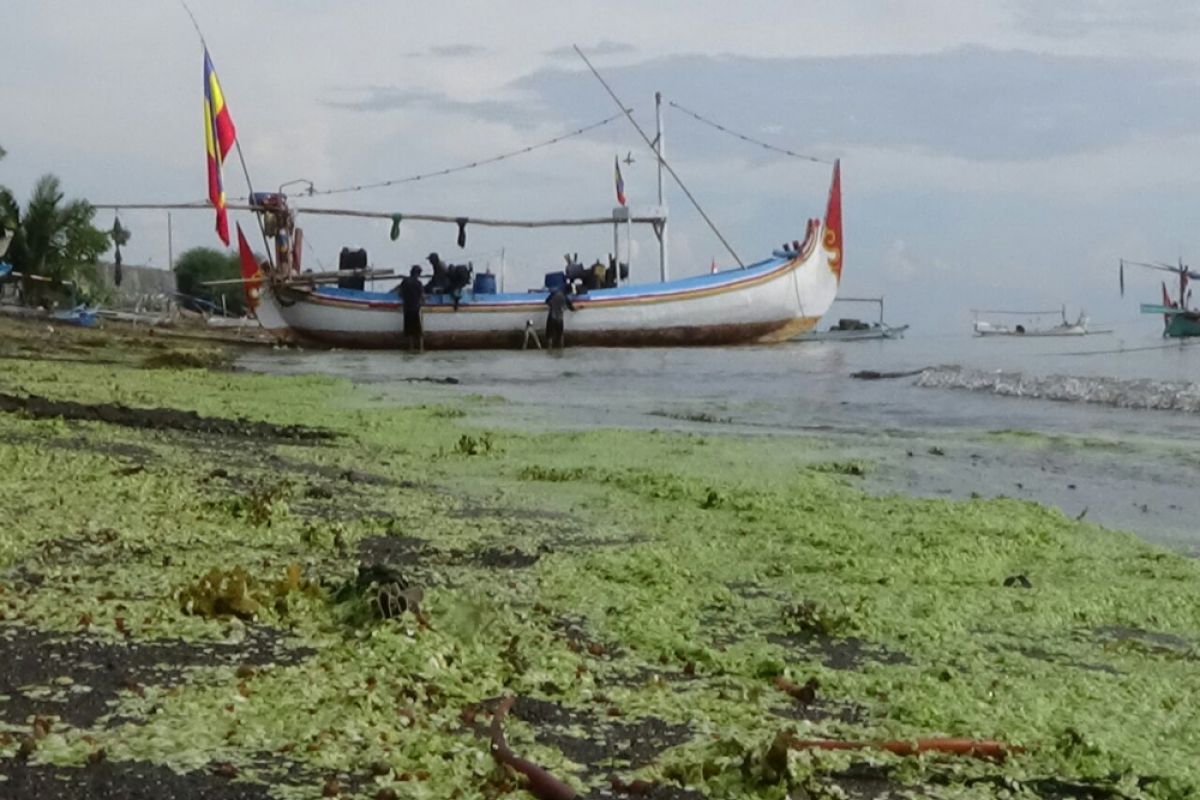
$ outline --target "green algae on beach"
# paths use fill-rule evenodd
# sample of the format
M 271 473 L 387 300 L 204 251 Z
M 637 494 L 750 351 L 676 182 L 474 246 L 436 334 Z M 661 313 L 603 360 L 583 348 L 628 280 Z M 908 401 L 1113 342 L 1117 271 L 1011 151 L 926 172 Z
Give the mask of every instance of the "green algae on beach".
M 871 463 L 833 458 L 822 440 L 615 430 L 543 433 L 480 429 L 469 422 L 478 400 L 447 392 L 437 404 L 385 405 L 346 381 L 315 377 L 282 378 L 202 369 L 145 369 L 137 359 L 111 364 L 27 359 L 8 362 L 0 391 L 64 402 L 172 409 L 244 424 L 196 431 L 0 413 L 6 535 L 0 539 L 0 647 L 30 669 L 0 688 L 0 773 L 17 760 L 85 769 L 89 761 L 146 762 L 260 782 L 276 797 L 320 797 L 333 779 L 344 796 L 493 797 L 513 788 L 492 760 L 479 726 L 502 694 L 520 698 L 507 727 L 512 746 L 585 792 L 608 786 L 613 773 L 717 797 L 835 796 L 859 777 L 882 793 L 911 787 L 925 797 L 1035 797 L 1072 784 L 1106 797 L 1186 798 L 1199 792 L 1200 570 L 1194 562 L 1032 503 L 1008 499 L 953 501 L 866 495 L 857 478 Z M 945 736 L 996 739 L 1024 749 L 1000 763 L 951 757 L 903 758 L 876 751 L 771 755 L 771 744 L 786 729 L 803 738 L 860 741 Z M 339 599 L 362 565 L 385 565 L 424 590 L 421 611 L 383 620 Z M 230 576 L 242 588 L 237 614 L 195 613 L 195 599 Z M 75 643 L 78 657 L 36 671 L 21 644 L 45 649 L 56 638 Z M 327 432 L 311 441 L 246 435 L 252 422 Z M 779 678 L 817 687 L 807 703 L 777 689 Z M 90 698 L 96 712 L 88 719 L 67 712 L 73 698 Z M 91 660 L 121 663 L 125 681 L 108 678 Z

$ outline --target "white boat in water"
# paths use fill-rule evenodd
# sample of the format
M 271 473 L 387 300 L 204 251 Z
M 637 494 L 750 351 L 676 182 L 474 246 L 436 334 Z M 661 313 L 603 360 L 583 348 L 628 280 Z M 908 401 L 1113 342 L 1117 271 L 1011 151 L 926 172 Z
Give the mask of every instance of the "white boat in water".
M 1047 311 L 1019 311 L 971 310 L 975 317 L 973 328 L 976 336 L 985 337 L 1046 337 L 1079 336 L 1111 333 L 1111 329 L 1103 330 L 1090 329 L 1088 317 L 1082 311 L 1075 322 L 1070 322 L 1065 314 L 1065 306 L 1059 310 Z M 979 319 L 980 314 L 1018 316 L 1027 318 L 1025 322 L 1008 324 L 997 323 Z M 1061 322 L 1048 328 L 1038 324 L 1037 319 L 1058 314 L 1061 318 Z
M 878 321 L 869 323 L 853 318 L 839 319 L 837 324 L 824 331 L 814 330 L 801 334 L 792 339 L 797 342 L 828 341 L 856 341 L 903 338 L 904 332 L 909 328 L 908 324 L 896 326 L 885 323 L 883 319 L 883 298 L 864 298 L 838 297 L 834 302 L 851 303 L 876 303 L 880 309 Z
M 786 341 L 814 327 L 836 297 L 842 266 L 840 167 L 835 163 L 824 219 L 810 219 L 803 239 L 745 266 L 665 282 L 597 289 L 570 296 L 576 312 L 567 315 L 566 343 L 589 346 L 685 346 L 724 345 Z M 262 324 L 299 340 L 346 348 L 400 348 L 405 346 L 400 299 L 396 293 L 323 285 L 320 278 L 300 273 L 288 245 L 295 240 L 294 215 L 312 210 L 289 211 L 283 195 L 264 196 L 255 208 L 276 240 L 276 259 L 259 290 L 255 312 Z M 519 293 L 480 291 L 479 282 L 458 294 L 427 294 L 423 311 L 425 346 L 434 349 L 520 348 L 528 322 L 539 328 L 545 318 L 548 289 Z

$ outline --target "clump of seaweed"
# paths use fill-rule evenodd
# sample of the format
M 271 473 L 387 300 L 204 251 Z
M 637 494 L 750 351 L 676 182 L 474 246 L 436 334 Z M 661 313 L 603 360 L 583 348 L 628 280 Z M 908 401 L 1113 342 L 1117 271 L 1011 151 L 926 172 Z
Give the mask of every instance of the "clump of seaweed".
M 463 434 L 455 445 L 454 452 L 465 456 L 486 455 L 491 454 L 496 448 L 490 433 L 484 433 L 478 437 Z
M 783 623 L 794 632 L 798 634 L 832 637 L 846 636 L 857 628 L 854 616 L 843 610 L 836 610 L 811 600 L 805 600 L 786 607 L 783 611 Z
M 246 495 L 238 495 L 226 500 L 224 504 L 235 518 L 244 519 L 256 526 L 270 525 L 276 518 L 285 515 L 288 510 L 287 499 L 293 490 L 291 485 L 287 480 L 274 483 L 264 483 L 254 487 Z
M 290 564 L 280 580 L 263 582 L 256 579 L 240 566 L 225 570 L 214 568 L 190 585 L 184 587 L 177 593 L 182 611 L 186 614 L 212 619 L 226 619 L 234 617 L 244 620 L 259 620 L 270 611 L 280 615 L 288 613 L 288 597 L 296 592 L 313 597 L 320 596 L 320 589 L 316 584 L 303 578 L 301 567 L 297 564 Z
M 518 476 L 521 480 L 547 482 L 570 482 L 582 480 L 588 476 L 589 472 L 582 468 L 564 468 L 544 467 L 536 465 L 530 465 L 521 469 Z
M 142 366 L 151 369 L 213 369 L 226 366 L 229 362 L 229 357 L 220 349 L 171 349 L 153 354 L 143 359 Z

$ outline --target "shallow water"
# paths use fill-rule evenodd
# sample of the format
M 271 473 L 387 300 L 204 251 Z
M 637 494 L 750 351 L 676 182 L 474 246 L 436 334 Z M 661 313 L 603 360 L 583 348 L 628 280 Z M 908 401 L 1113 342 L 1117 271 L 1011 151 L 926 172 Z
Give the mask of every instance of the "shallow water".
M 465 395 L 498 396 L 509 402 L 486 405 L 487 423 L 551 429 L 612 425 L 780 435 L 818 434 L 838 440 L 848 453 L 880 463 L 868 483 L 874 490 L 954 497 L 1005 494 L 1058 505 L 1074 517 L 1086 509 L 1086 518 L 1189 551 L 1200 551 L 1200 533 L 1192 522 L 1200 509 L 1197 487 L 1200 459 L 1200 346 L 1161 339 L 1153 319 L 1120 326 L 1110 335 L 1031 339 L 912 335 L 902 340 L 705 349 L 581 349 L 553 355 L 538 351 L 433 352 L 418 356 L 389 352 L 283 350 L 250 354 L 240 362 L 245 368 L 280 374 L 317 372 L 350 378 L 400 402 L 421 402 Z M 850 377 L 859 370 L 904 372 L 938 366 L 920 377 L 865 381 Z M 1050 437 L 995 437 L 995 431 L 1039 432 Z M 459 381 L 451 386 L 432 383 L 444 377 Z

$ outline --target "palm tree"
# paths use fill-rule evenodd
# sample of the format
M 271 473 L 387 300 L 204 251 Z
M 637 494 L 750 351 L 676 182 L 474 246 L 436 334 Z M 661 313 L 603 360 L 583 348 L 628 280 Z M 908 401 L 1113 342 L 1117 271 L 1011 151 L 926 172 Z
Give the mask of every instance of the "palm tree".
M 48 174 L 39 179 L 23 213 L 8 190 L 0 190 L 0 219 L 16 220 L 7 258 L 22 275 L 22 292 L 27 301 L 47 299 L 47 295 L 62 295 L 65 289 L 72 295 L 80 290 L 92 294 L 102 287 L 95 267 L 98 257 L 109 248 L 109 235 L 91 225 L 95 211 L 85 200 L 65 201 L 58 177 Z M 36 287 L 32 276 L 50 279 Z

